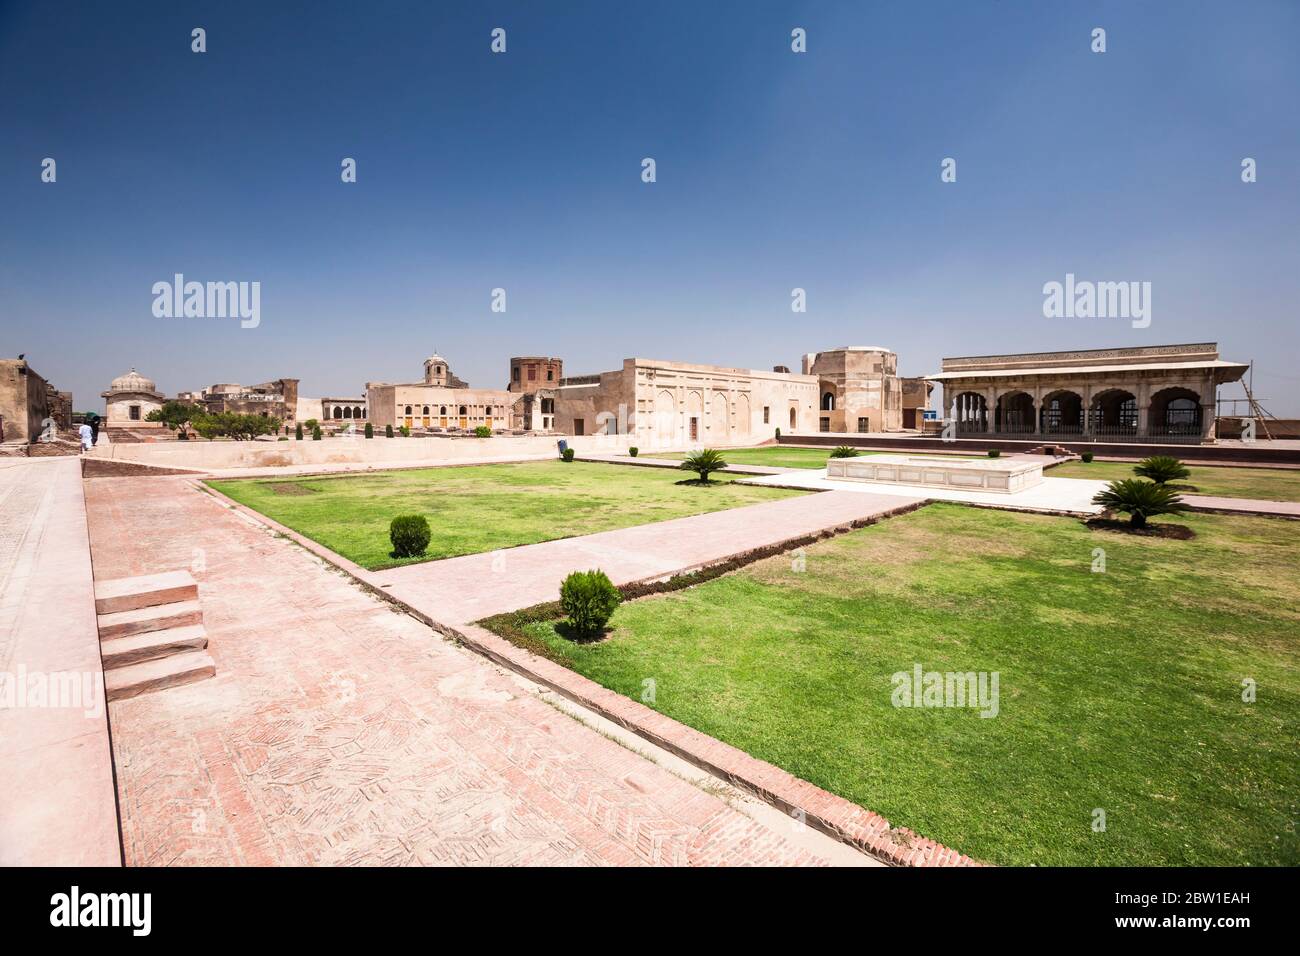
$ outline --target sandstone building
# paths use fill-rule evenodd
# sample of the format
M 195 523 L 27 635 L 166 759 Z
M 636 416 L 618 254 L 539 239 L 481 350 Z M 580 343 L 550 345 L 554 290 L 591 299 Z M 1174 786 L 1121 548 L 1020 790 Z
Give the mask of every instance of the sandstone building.
M 155 383 L 132 368 L 129 372 L 112 380 L 109 389 L 100 394 L 105 400 L 104 422 L 109 427 L 151 427 L 153 423 L 146 422 L 149 412 L 160 409 L 166 399 L 157 389 Z
M 424 361 L 424 382 L 404 384 L 367 382 L 364 409 L 373 425 L 380 429 L 388 425 L 444 431 L 453 430 L 471 430 L 482 425 L 497 431 L 513 428 L 512 409 L 516 396 L 505 390 L 473 389 L 453 374 L 444 358 L 435 354 Z
M 1249 365 L 1220 360 L 1216 342 L 1127 348 L 949 358 L 942 360 L 942 372 L 926 378 L 943 385 L 946 405 L 960 435 L 1071 436 L 1104 440 L 1214 441 L 1218 385 L 1241 380 Z
M 2 359 L 0 363 L 0 442 L 15 450 L 39 439 L 46 427 L 46 419 L 52 420 L 58 428 L 71 428 L 72 400 L 71 393 L 58 391 L 28 365 L 25 359 Z

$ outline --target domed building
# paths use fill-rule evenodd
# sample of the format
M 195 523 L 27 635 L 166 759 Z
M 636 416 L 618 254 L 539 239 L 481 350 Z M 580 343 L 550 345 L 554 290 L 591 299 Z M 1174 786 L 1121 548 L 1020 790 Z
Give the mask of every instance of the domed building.
M 132 368 L 129 372 L 114 379 L 107 391 L 101 393 L 106 403 L 105 421 L 107 425 L 139 426 L 146 423 L 147 416 L 152 410 L 160 409 L 165 397 L 157 391 L 155 383 Z

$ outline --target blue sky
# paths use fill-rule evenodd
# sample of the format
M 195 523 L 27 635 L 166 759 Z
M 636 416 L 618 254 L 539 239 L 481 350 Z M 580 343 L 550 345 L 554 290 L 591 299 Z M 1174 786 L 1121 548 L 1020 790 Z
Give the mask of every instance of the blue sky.
M 1300 180 L 1300 2 L 1140 2 L 561 2 L 373 3 L 0 3 L 0 353 L 21 353 L 87 410 L 110 379 L 135 365 L 169 393 L 215 382 L 300 377 L 304 395 L 358 394 L 367 380 L 412 381 L 435 348 L 473 385 L 505 387 L 510 354 L 561 355 L 568 375 L 613 369 L 628 355 L 763 368 L 846 343 L 893 347 L 905 375 L 937 372 L 941 356 L 1218 340 L 1227 359 L 1256 362 L 1256 390 L 1278 414 L 1300 414 Z M 261 326 L 246 330 L 230 319 L 155 319 L 150 288 L 179 271 L 194 280 L 261 282 Z M 1044 319 L 1042 286 L 1070 272 L 1085 280 L 1152 282 L 1152 325 L 1136 330 L 1124 319 Z M 358 183 L 340 182 L 342 157 L 358 160 Z M 1259 182 L 1241 183 L 1241 158 L 1257 159 Z M 808 30 L 808 53 L 789 51 L 794 26 Z M 209 52 L 191 53 L 190 30 L 205 27 Z M 490 53 L 490 30 L 507 29 L 507 53 Z M 58 183 L 40 182 L 42 158 L 57 159 Z M 808 313 L 790 312 L 793 287 L 807 289 Z M 957 159 L 957 183 L 939 181 L 942 158 Z M 1090 52 L 1090 31 L 1107 29 L 1107 53 Z M 494 287 L 507 289 L 507 313 L 489 310 Z M 658 182 L 641 182 L 641 159 L 656 159 Z

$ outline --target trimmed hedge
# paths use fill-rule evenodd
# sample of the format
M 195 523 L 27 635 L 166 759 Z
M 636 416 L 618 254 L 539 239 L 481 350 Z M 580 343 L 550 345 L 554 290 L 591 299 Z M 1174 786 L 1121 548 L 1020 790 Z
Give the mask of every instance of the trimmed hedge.
M 431 530 L 425 517 L 421 515 L 399 515 L 391 520 L 389 536 L 394 549 L 393 554 L 397 558 L 412 557 L 425 553 L 431 537 Z

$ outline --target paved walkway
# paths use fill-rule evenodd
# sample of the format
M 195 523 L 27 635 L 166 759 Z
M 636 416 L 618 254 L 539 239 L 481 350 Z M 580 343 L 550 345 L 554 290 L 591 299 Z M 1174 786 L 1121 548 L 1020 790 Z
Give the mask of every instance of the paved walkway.
M 0 460 L 0 676 L 0 865 L 116 866 L 121 863 L 106 712 L 79 460 L 73 457 Z
M 1182 495 L 1183 501 L 1194 510 L 1204 510 L 1279 517 L 1300 518 L 1300 502 L 1284 502 L 1256 499 L 1198 495 Z
M 562 712 L 569 704 L 453 643 L 362 589 L 297 546 L 267 531 L 182 478 L 89 479 L 86 483 L 96 576 L 106 578 L 191 567 L 197 579 L 217 675 L 214 679 L 110 704 L 128 864 L 409 864 L 667 865 L 869 863 L 867 858 L 761 804 L 751 807 L 711 776 L 706 788 L 689 781 L 689 772 L 652 752 L 653 762 Z
M 1090 500 L 1108 484 L 1104 481 L 1045 477 L 1040 485 L 1014 494 L 960 490 L 923 486 L 827 479 L 825 469 L 800 469 L 793 473 L 776 476 L 741 479 L 746 484 L 774 485 L 837 493 L 863 494 L 882 499 L 918 498 L 990 505 L 1013 509 L 1053 513 L 1099 514 L 1103 509 Z
M 880 517 L 889 512 L 909 507 L 923 499 L 915 494 L 907 497 L 861 494 L 854 490 L 803 496 L 515 548 L 412 565 L 379 572 L 362 572 L 363 577 L 434 620 L 450 625 L 463 624 L 495 614 L 558 599 L 560 583 L 572 571 L 600 568 L 617 584 L 664 578 L 712 564 L 742 553 Z

